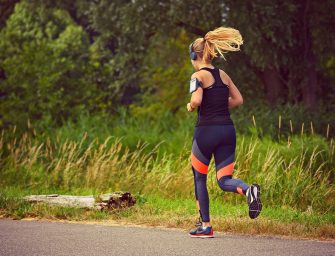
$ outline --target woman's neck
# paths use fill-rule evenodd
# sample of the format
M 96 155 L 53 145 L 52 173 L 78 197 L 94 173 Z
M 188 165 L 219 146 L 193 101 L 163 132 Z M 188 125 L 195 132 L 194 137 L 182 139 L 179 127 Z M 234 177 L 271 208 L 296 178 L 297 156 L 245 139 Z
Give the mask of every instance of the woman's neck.
M 198 67 L 199 71 L 201 68 L 206 68 L 204 67 L 209 68 L 214 68 L 214 66 L 210 63 L 199 63 Z

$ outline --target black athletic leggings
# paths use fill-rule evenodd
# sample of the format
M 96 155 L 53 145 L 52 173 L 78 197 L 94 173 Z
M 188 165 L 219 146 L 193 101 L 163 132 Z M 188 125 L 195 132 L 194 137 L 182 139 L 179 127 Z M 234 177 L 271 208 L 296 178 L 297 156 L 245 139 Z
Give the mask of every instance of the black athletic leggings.
M 232 179 L 234 163 L 236 142 L 236 136 L 234 124 L 229 124 L 227 125 L 219 125 L 197 126 L 194 133 L 192 147 L 191 159 L 192 169 L 194 177 L 195 193 L 196 200 L 199 201 L 201 217 L 204 222 L 210 222 L 209 213 L 209 200 L 206 182 L 207 180 L 208 166 L 210 162 L 212 154 L 214 154 L 216 169 L 216 174 L 219 187 L 224 191 L 234 192 L 245 196 L 248 185 L 239 179 Z

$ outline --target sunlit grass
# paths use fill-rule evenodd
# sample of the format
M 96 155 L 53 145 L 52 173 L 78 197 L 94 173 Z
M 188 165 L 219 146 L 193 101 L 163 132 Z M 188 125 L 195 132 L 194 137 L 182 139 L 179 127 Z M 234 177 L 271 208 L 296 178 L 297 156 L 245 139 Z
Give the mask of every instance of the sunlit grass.
M 78 124 L 63 127 L 52 134 L 40 134 L 28 125 L 27 131 L 19 136 L 14 129 L 2 130 L 0 137 L 0 215 L 14 218 L 39 217 L 51 219 L 80 220 L 111 220 L 158 226 L 176 227 L 188 229 L 194 225 L 198 215 L 194 198 L 194 190 L 193 175 L 190 167 L 190 152 L 192 135 L 194 124 L 190 116 L 171 125 L 169 120 L 149 121 L 133 119 L 121 116 L 115 126 L 109 128 L 108 124 L 98 118 L 91 124 L 89 118 Z M 332 126 L 326 125 L 324 138 L 317 134 L 313 123 L 303 123 L 299 126 L 293 121 L 278 117 L 277 136 L 265 134 L 259 124 L 259 117 L 250 118 L 251 125 L 245 134 L 237 133 L 234 176 L 242 179 L 249 184 L 256 182 L 260 184 L 264 209 L 260 218 L 254 221 L 247 217 L 246 198 L 236 194 L 223 192 L 217 184 L 213 158 L 210 165 L 207 183 L 210 199 L 210 212 L 213 224 L 217 231 L 256 234 L 269 234 L 292 235 L 305 237 L 334 238 L 335 189 L 334 185 L 335 169 L 335 143 L 331 136 Z M 119 190 L 128 191 L 137 196 L 138 202 L 135 207 L 110 213 L 73 208 L 49 206 L 44 204 L 30 204 L 20 199 L 25 194 L 50 194 L 95 195 Z
M 41 218 L 55 220 L 80 221 L 100 223 L 123 223 L 153 226 L 159 226 L 181 228 L 186 230 L 193 229 L 198 216 L 194 200 L 177 197 L 175 198 L 165 198 L 154 194 L 142 195 L 137 196 L 138 202 L 132 207 L 121 210 L 114 210 L 110 212 L 48 205 L 44 203 L 31 204 L 22 200 L 23 195 L 37 192 L 32 190 L 28 191 L 8 187 L 0 193 L 0 216 L 5 217 L 10 217 L 15 219 L 30 218 Z M 287 235 L 300 237 L 334 239 L 335 229 L 335 218 L 333 214 L 319 214 L 299 211 L 286 207 L 265 207 L 258 219 L 252 220 L 248 217 L 246 203 L 237 205 L 230 204 L 222 200 L 211 200 L 210 205 L 210 212 L 211 222 L 215 231 L 249 234 L 266 234 Z M 54 190 L 44 190 L 43 193 L 49 193 Z M 81 191 L 84 195 L 93 191 Z
M 77 188 L 95 190 L 98 194 L 108 190 L 126 190 L 136 193 L 148 194 L 153 193 L 170 198 L 181 196 L 185 198 L 194 198 L 193 175 L 190 168 L 189 150 L 186 146 L 180 150 L 179 154 L 166 153 L 158 156 L 159 143 L 148 152 L 146 143 L 138 143 L 133 151 L 123 145 L 121 139 L 110 136 L 101 142 L 94 140 L 87 142 L 87 133 L 78 141 L 67 139 L 59 143 L 48 138 L 44 141 L 34 140 L 25 133 L 21 138 L 14 137 L 5 144 L 3 131 L 0 138 L 1 164 L 1 185 L 15 185 L 25 188 L 52 187 L 70 191 Z M 262 196 L 266 205 L 273 206 L 284 205 L 298 209 L 322 212 L 335 212 L 335 190 L 333 182 L 334 174 L 334 145 L 333 140 L 327 141 L 321 137 L 315 135 L 306 137 L 292 136 L 289 145 L 284 141 L 274 142 L 271 138 L 254 136 L 238 136 L 236 155 L 235 176 L 244 180 L 249 184 L 256 182 L 261 185 Z M 208 187 L 211 196 L 216 199 L 222 197 L 231 203 L 241 203 L 242 198 L 230 193 L 223 193 L 217 184 L 213 160 L 209 168 Z

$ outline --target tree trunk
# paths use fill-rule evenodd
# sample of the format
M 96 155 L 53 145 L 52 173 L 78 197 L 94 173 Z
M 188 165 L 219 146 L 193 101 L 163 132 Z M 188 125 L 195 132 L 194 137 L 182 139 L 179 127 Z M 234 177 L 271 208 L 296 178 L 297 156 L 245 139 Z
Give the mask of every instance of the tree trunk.
M 317 88 L 318 90 L 317 76 L 315 62 L 315 57 L 313 53 L 314 52 L 311 52 L 306 60 L 306 70 L 305 77 L 302 90 L 303 100 L 304 105 L 309 108 L 311 109 L 316 107 L 317 103 Z
M 313 51 L 313 44 L 309 21 L 308 17 L 310 8 L 310 1 L 306 0 L 308 1 L 304 1 L 303 7 L 302 20 L 303 27 L 302 31 L 303 35 L 302 40 L 303 48 L 303 52 L 304 62 L 301 64 L 304 65 L 304 73 L 303 71 L 304 76 L 302 86 L 302 90 L 303 102 L 306 107 L 310 108 L 314 108 L 317 103 L 317 93 L 318 87 L 316 67 L 316 59 L 315 55 Z
M 274 68 L 270 66 L 268 66 L 262 71 L 258 72 L 263 82 L 265 89 L 267 100 L 268 101 L 270 105 L 275 105 L 283 96 L 284 85 L 280 78 L 280 75 L 278 71 Z

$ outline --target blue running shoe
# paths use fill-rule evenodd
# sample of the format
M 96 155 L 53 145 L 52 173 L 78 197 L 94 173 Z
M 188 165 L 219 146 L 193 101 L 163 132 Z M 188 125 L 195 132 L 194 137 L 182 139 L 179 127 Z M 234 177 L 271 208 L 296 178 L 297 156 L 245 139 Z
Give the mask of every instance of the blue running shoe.
M 262 209 L 262 205 L 260 197 L 260 188 L 258 184 L 252 184 L 249 188 L 247 192 L 248 203 L 249 209 L 249 217 L 252 219 L 257 218 L 260 213 Z
M 191 237 L 204 238 L 212 238 L 214 237 L 213 230 L 212 226 L 199 226 L 198 228 L 189 232 L 189 234 Z

